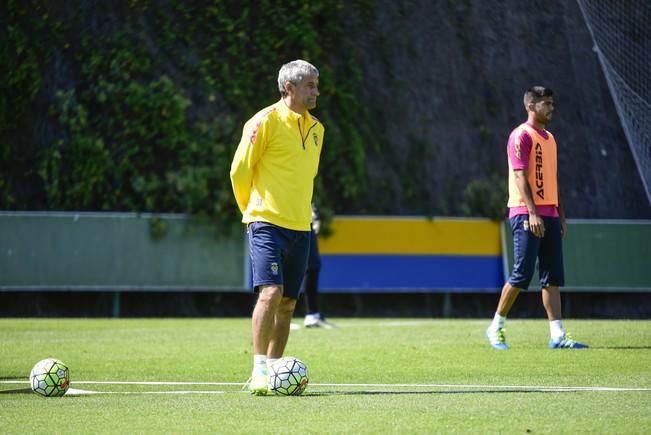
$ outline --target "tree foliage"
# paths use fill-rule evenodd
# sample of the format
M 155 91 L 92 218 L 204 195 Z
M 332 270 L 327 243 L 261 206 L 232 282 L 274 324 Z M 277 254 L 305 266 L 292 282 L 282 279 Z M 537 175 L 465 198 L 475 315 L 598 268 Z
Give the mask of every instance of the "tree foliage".
M 0 63 L 7 66 L 0 71 L 0 207 L 4 209 L 95 210 L 150 212 L 185 212 L 224 225 L 240 220 L 229 183 L 230 163 L 245 120 L 279 98 L 275 80 L 282 63 L 302 57 L 320 69 L 321 96 L 315 114 L 326 126 L 325 145 L 314 195 L 324 217 L 332 216 L 334 209 L 350 211 L 363 204 L 368 186 L 366 148 L 381 141 L 375 137 L 358 91 L 362 81 L 356 53 L 342 27 L 343 0 L 308 2 L 297 0 L 243 2 L 232 0 L 188 1 L 121 0 L 116 2 L 84 1 L 8 0 L 5 7 L 8 21 L 0 52 Z M 409 180 L 412 170 L 404 174 L 405 182 L 392 188 L 406 188 L 414 201 L 426 201 Z M 468 192 L 475 202 L 480 188 Z M 359 2 L 370 14 L 373 10 Z M 414 153 L 416 160 L 424 153 Z

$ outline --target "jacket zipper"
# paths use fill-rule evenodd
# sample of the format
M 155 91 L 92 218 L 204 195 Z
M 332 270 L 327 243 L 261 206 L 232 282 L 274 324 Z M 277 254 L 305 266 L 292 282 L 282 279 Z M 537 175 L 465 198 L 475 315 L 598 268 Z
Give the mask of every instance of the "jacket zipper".
M 302 146 L 304 150 L 306 149 L 305 145 L 305 141 L 306 141 L 310 131 L 318 124 L 316 123 L 314 123 L 306 132 L 305 138 L 303 135 L 300 123 L 300 118 L 297 122 L 300 136 L 301 136 Z

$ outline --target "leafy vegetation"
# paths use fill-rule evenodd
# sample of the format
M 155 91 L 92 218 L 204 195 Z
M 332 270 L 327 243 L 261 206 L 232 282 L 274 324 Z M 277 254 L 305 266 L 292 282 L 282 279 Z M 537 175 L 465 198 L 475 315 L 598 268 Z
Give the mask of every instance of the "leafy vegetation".
M 291 59 L 304 58 L 320 68 L 321 97 L 315 113 L 326 125 L 326 141 L 314 195 L 325 220 L 337 210 L 365 210 L 376 199 L 368 198 L 367 147 L 380 143 L 368 121 L 368 114 L 358 94 L 362 79 L 353 45 L 348 42 L 341 18 L 344 1 L 306 2 L 297 0 L 248 2 L 217 0 L 206 2 L 132 0 L 108 4 L 97 1 L 50 2 L 45 0 L 7 1 L 8 25 L 0 54 L 0 63 L 9 66 L 0 73 L 2 104 L 0 108 L 0 209 L 100 210 L 148 212 L 182 212 L 223 225 L 239 221 L 239 215 L 232 196 L 228 175 L 230 162 L 244 122 L 257 111 L 279 99 L 276 83 L 278 67 Z M 405 198 L 416 210 L 433 211 L 429 197 L 412 177 L 421 171 L 428 144 L 418 143 L 400 174 L 400 182 L 387 185 L 383 198 L 392 198 L 396 189 L 405 189 Z M 373 14 L 369 4 L 358 2 L 365 14 Z M 484 207 L 470 206 L 469 213 L 484 213 Z

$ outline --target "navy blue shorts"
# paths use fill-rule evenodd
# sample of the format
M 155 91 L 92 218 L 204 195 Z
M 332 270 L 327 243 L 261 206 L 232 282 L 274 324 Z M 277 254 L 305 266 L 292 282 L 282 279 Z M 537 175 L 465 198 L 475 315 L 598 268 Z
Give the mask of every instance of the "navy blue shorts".
M 530 231 L 528 224 L 529 216 L 525 214 L 515 216 L 510 219 L 513 237 L 514 255 L 514 267 L 508 281 L 512 286 L 523 289 L 527 289 L 533 276 L 536 266 L 536 261 L 538 261 L 539 276 L 542 287 L 551 286 L 564 286 L 564 272 L 562 248 L 562 240 L 560 218 L 542 216 L 545 229 L 544 238 L 535 237 Z M 525 227 L 524 221 L 528 221 Z
M 316 272 L 320 271 L 321 267 L 321 262 L 317 236 L 315 232 L 311 230 L 310 239 L 310 245 L 308 261 L 307 270 Z
M 259 286 L 274 284 L 283 286 L 283 296 L 298 300 L 303 278 L 306 271 L 310 242 L 310 232 L 290 230 L 265 222 L 253 222 L 248 225 L 248 234 L 254 290 L 257 291 Z

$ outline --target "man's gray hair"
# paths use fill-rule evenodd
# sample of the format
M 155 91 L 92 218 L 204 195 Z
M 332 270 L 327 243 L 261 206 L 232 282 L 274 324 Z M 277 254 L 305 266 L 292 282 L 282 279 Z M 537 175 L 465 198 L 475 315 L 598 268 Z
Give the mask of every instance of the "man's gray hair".
M 312 75 L 319 76 L 319 72 L 317 68 L 308 62 L 300 59 L 284 64 L 280 69 L 278 77 L 278 87 L 282 97 L 286 97 L 287 93 L 285 89 L 285 84 L 289 82 L 295 85 L 299 83 L 306 75 Z

